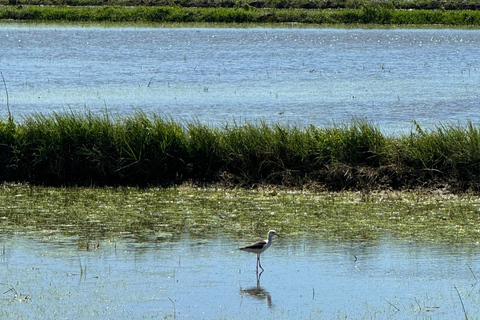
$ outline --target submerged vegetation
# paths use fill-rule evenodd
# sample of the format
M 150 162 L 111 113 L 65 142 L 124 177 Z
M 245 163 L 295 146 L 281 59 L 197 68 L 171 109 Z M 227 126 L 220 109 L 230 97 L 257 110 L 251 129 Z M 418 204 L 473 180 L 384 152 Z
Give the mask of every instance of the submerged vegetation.
M 129 185 L 142 186 L 182 184 L 186 182 L 203 185 L 214 183 L 248 187 L 267 184 L 280 186 L 325 188 L 329 190 L 399 189 L 423 187 L 444 188 L 459 191 L 480 189 L 480 128 L 470 123 L 466 126 L 454 125 L 441 125 L 431 130 L 425 130 L 415 124 L 410 133 L 387 137 L 372 123 L 358 120 L 342 125 L 298 127 L 291 125 L 246 122 L 215 127 L 196 122 L 180 122 L 156 115 L 148 116 L 140 112 L 126 117 L 71 112 L 46 116 L 38 114 L 28 116 L 19 123 L 12 118 L 0 122 L 0 180 L 52 186 Z
M 331 1 L 321 0 L 281 0 L 251 1 L 241 0 L 237 1 L 225 0 L 212 1 L 202 0 L 179 0 L 175 1 L 157 0 L 104 1 L 94 0 L 7 0 L 0 0 L 0 20 L 33 21 L 99 22 L 160 23 L 293 23 L 316 24 L 363 24 L 474 26 L 480 26 L 480 4 L 476 1 L 433 0 L 429 1 L 390 1 L 346 0 Z
M 0 187 L 0 225 L 4 233 L 20 231 L 54 237 L 63 235 L 79 237 L 79 243 L 94 245 L 94 241 L 125 235 L 132 236 L 138 241 L 175 241 L 187 233 L 193 237 L 206 238 L 215 237 L 219 234 L 242 235 L 246 233 L 254 235 L 262 234 L 270 227 L 291 237 L 309 235 L 327 239 L 376 240 L 390 237 L 398 239 L 414 239 L 419 241 L 452 242 L 458 243 L 465 242 L 474 243 L 480 241 L 480 221 L 478 197 L 471 194 L 456 195 L 440 192 L 411 191 L 407 192 L 374 192 L 370 193 L 350 192 L 335 193 L 295 191 L 284 191 L 265 189 L 260 190 L 197 188 L 186 187 L 168 188 L 57 188 L 5 184 Z

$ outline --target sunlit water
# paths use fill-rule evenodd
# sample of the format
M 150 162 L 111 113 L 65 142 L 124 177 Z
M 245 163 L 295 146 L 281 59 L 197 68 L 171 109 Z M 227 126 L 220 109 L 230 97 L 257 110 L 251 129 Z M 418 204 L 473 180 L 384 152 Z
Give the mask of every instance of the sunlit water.
M 7 24 L 0 29 L 0 70 L 4 75 L 8 88 L 10 109 L 15 116 L 39 112 L 48 113 L 67 109 L 81 110 L 85 107 L 96 112 L 107 110 L 115 114 L 125 115 L 139 109 L 188 120 L 196 119 L 215 125 L 236 120 L 264 119 L 268 121 L 293 122 L 299 125 L 320 125 L 350 121 L 352 117 L 365 118 L 379 124 L 386 133 L 411 129 L 413 119 L 425 126 L 437 125 L 441 121 L 465 123 L 468 119 L 477 124 L 480 120 L 478 111 L 480 90 L 480 30 L 417 30 L 297 29 L 141 28 L 118 28 L 39 26 Z M 5 116 L 6 95 L 0 90 L 0 103 Z
M 480 288 L 476 280 L 480 275 L 480 248 L 476 245 L 423 244 L 390 240 L 367 242 L 332 242 L 311 238 L 276 238 L 272 247 L 262 255 L 262 264 L 265 269 L 257 284 L 255 269 L 255 255 L 235 249 L 246 241 L 220 236 L 209 240 L 185 237 L 170 240 L 164 236 L 143 243 L 129 236 L 108 241 L 92 242 L 88 248 L 77 239 L 51 235 L 16 234 L 2 236 L 0 314 L 1 318 L 20 319 L 230 319 L 332 319 L 336 318 L 425 319 L 457 319 L 464 318 L 460 296 L 470 319 L 479 313 Z
M 48 113 L 67 109 L 82 110 L 84 106 L 98 113 L 106 109 L 115 114 L 128 114 L 137 109 L 216 124 L 235 119 L 289 121 L 302 125 L 349 121 L 353 116 L 372 120 L 388 132 L 397 132 L 411 127 L 411 119 L 430 126 L 441 121 L 479 122 L 478 106 L 480 90 L 480 31 L 448 30 L 228 29 L 187 29 L 44 27 L 20 26 L 11 24 L 0 28 L 0 69 L 6 80 L 11 111 L 16 117 L 36 112 Z M 422 244 L 388 239 L 381 241 L 330 242 L 313 238 L 276 239 L 275 244 L 261 256 L 265 270 L 258 282 L 255 273 L 255 255 L 235 250 L 250 241 L 224 236 L 204 239 L 159 237 L 145 241 L 120 235 L 117 239 L 90 242 L 88 248 L 78 239 L 46 234 L 40 236 L 27 233 L 1 236 L 0 318 L 17 319 L 174 319 L 286 319 L 319 318 L 442 319 L 465 318 L 462 301 L 470 320 L 479 313 L 480 248 L 475 244 L 467 245 Z M 0 89 L 0 103 L 5 116 L 6 95 Z

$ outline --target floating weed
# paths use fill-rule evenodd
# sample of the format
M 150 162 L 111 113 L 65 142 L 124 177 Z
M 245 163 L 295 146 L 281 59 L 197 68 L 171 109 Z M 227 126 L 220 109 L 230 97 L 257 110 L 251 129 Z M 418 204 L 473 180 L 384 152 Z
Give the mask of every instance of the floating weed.
M 10 288 L 4 292 L 3 293 L 4 295 L 9 294 L 13 294 L 13 299 L 17 300 L 21 302 L 27 302 L 31 300 L 30 296 L 26 294 L 18 293 L 14 286 L 4 283 L 0 283 L 0 285 L 4 285 Z
M 480 242 L 480 198 L 474 194 L 455 195 L 438 192 L 415 191 L 370 193 L 366 196 L 360 192 L 345 192 L 337 193 L 276 190 L 257 190 L 180 187 L 172 188 L 52 188 L 17 185 L 4 185 L 0 190 L 0 225 L 4 233 L 27 230 L 44 234 L 57 234 L 74 235 L 79 237 L 78 249 L 95 251 L 99 239 L 110 238 L 121 233 L 133 234 L 140 242 L 161 238 L 175 239 L 185 232 L 196 237 L 210 237 L 220 233 L 243 234 L 261 234 L 264 230 L 273 228 L 284 234 L 314 234 L 319 237 L 345 239 L 380 239 L 386 237 L 412 238 L 421 241 Z

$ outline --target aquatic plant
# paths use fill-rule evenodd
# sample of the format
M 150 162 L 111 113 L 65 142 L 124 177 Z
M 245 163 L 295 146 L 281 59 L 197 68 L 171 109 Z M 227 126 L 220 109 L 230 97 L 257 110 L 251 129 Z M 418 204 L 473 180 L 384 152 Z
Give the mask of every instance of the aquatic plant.
M 267 227 L 279 230 L 291 237 L 301 234 L 311 234 L 324 239 L 363 240 L 390 237 L 421 241 L 462 242 L 471 244 L 480 241 L 478 206 L 478 196 L 471 194 L 454 195 L 446 192 L 416 191 L 342 192 L 316 192 L 269 189 L 248 190 L 239 188 L 235 189 L 196 188 L 186 186 L 171 188 L 138 188 L 126 187 L 80 188 L 76 187 L 56 188 L 17 184 L 4 184 L 0 186 L 1 214 L 0 226 L 4 233 L 21 231 L 38 232 L 42 237 L 60 234 L 79 237 L 79 248 L 86 250 L 97 245 L 99 240 L 113 238 L 126 233 L 135 236 L 136 241 L 157 241 L 159 237 L 165 236 L 170 240 L 179 239 L 187 232 L 192 236 L 204 239 L 222 234 L 261 234 Z
M 223 183 L 247 186 L 258 184 L 271 184 L 291 186 L 317 185 L 336 190 L 374 188 L 406 188 L 422 186 L 449 186 L 460 190 L 480 188 L 480 129 L 469 122 L 465 127 L 444 124 L 427 131 L 416 124 L 409 133 L 398 136 L 385 136 L 374 123 L 354 119 L 350 123 L 323 127 L 284 125 L 262 121 L 237 123 L 221 127 L 213 127 L 197 122 L 179 122 L 167 117 L 138 113 L 125 117 L 115 117 L 105 114 L 67 112 L 49 115 L 33 114 L 18 122 L 11 118 L 0 123 L 0 161 L 2 168 L 0 180 L 51 185 L 168 185 L 190 181 L 196 183 Z

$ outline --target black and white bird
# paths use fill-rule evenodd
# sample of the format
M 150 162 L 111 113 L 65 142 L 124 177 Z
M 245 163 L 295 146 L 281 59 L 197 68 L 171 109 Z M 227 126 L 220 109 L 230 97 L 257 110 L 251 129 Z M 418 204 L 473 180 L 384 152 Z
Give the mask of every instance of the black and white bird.
M 260 254 L 264 252 L 265 250 L 269 248 L 272 243 L 272 240 L 273 236 L 278 236 L 274 230 L 270 230 L 268 233 L 267 239 L 265 240 L 259 241 L 250 245 L 240 248 L 238 249 L 245 251 L 258 254 L 257 255 L 257 259 L 256 270 L 258 274 L 258 267 L 262 268 L 262 273 L 264 270 L 262 266 L 261 267 L 260 258 Z

